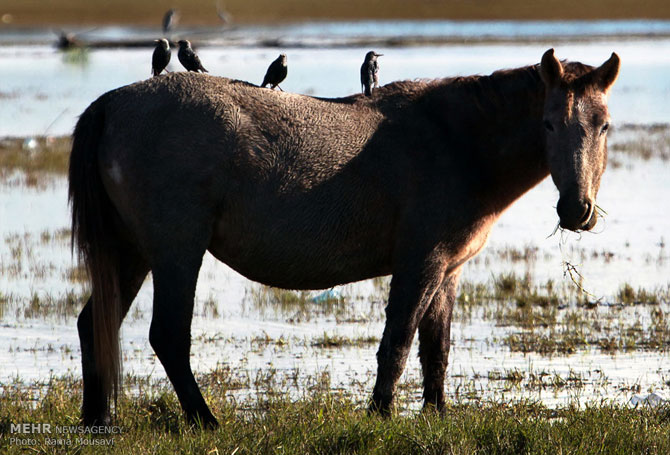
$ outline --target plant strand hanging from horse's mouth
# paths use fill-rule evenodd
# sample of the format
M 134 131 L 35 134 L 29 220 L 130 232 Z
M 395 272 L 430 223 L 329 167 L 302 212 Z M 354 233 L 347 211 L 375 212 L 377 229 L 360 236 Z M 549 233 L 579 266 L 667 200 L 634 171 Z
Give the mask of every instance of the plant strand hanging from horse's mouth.
M 385 328 L 377 355 L 378 373 L 369 409 L 388 414 L 416 332 L 419 336 L 425 405 L 442 411 L 445 405 L 444 383 L 449 350 L 451 317 L 462 265 L 481 250 L 496 219 L 514 201 L 550 174 L 561 194 L 561 224 L 574 229 L 590 228 L 594 216 L 574 201 L 587 201 L 593 207 L 606 159 L 607 94 L 620 66 L 615 54 L 600 67 L 556 60 L 551 49 L 538 65 L 494 72 L 490 75 L 392 83 L 372 91 L 372 95 L 325 99 L 261 89 L 253 84 L 201 74 L 172 73 L 107 92 L 83 113 L 75 130 L 69 175 L 73 238 L 91 276 L 93 293 L 79 317 L 84 387 L 82 416 L 86 425 L 110 420 L 110 400 L 120 384 L 118 328 L 149 270 L 153 274 L 154 302 L 149 339 L 173 386 L 189 420 L 210 428 L 218 425 L 196 383 L 190 365 L 190 327 L 196 283 L 203 255 L 207 251 L 250 279 L 272 286 L 294 289 L 320 289 L 392 273 Z

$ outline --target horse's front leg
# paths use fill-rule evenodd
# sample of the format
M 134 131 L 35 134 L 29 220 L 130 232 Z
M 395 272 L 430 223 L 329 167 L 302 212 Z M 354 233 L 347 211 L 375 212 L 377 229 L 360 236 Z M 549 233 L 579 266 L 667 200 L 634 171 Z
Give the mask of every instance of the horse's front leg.
M 460 272 L 460 268 L 448 274 L 435 294 L 419 325 L 419 354 L 422 366 L 424 386 L 424 407 L 435 407 L 438 411 L 442 411 L 445 405 L 444 384 L 450 346 L 450 330 L 453 307 L 455 302 Z
M 437 254 L 432 252 L 427 255 L 416 255 L 394 270 L 386 313 L 386 325 L 377 355 L 378 363 L 378 372 L 370 407 L 370 411 L 377 411 L 384 415 L 389 413 L 394 397 L 396 385 L 403 371 L 412 342 L 418 326 L 443 281 L 446 269 L 446 261 Z

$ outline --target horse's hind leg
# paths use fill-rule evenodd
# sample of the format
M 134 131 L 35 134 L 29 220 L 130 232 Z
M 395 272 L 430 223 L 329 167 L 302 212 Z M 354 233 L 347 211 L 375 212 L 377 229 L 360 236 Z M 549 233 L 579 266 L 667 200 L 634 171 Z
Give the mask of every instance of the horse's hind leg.
M 171 259 L 162 260 L 152 268 L 154 287 L 154 305 L 149 340 L 156 354 L 163 365 L 189 421 L 212 429 L 219 425 L 206 404 L 193 375 L 190 363 L 190 331 L 196 285 L 204 249 L 196 254 L 189 253 L 182 255 L 176 255 Z
M 444 409 L 445 402 L 444 393 L 444 383 L 450 345 L 450 329 L 453 307 L 455 300 L 460 270 L 446 277 L 439 289 L 435 294 L 431 303 L 423 317 L 419 326 L 419 341 L 420 345 L 419 352 L 423 372 L 424 390 L 423 398 L 425 407 L 433 406 L 440 411 Z
M 97 371 L 94 353 L 92 306 L 92 298 L 89 299 L 78 317 L 78 329 L 82 356 L 83 390 L 82 421 L 87 425 L 105 424 L 109 423 L 109 403 L 102 389 L 100 379 Z M 141 287 L 149 269 L 147 264 L 134 248 L 125 244 L 121 249 L 119 265 L 119 281 L 121 296 L 121 318 L 120 325 L 137 293 Z

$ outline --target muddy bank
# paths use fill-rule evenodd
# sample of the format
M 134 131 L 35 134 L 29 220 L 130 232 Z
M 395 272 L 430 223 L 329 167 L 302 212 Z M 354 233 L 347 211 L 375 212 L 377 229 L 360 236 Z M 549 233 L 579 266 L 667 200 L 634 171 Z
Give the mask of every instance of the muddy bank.
M 494 0 L 437 2 L 433 0 L 420 0 L 409 2 L 402 0 L 375 0 L 364 2 L 345 0 L 325 2 L 314 2 L 310 0 L 290 0 L 282 2 L 259 0 L 252 2 L 241 0 L 161 0 L 155 1 L 119 0 L 112 2 L 101 0 L 62 0 L 54 4 L 21 0 L 5 0 L 0 7 L 0 17 L 3 23 L 23 25 L 88 24 L 112 24 L 159 25 L 163 13 L 170 8 L 178 8 L 181 13 L 181 23 L 188 25 L 216 25 L 221 23 L 220 12 L 225 11 L 228 17 L 239 23 L 269 23 L 311 20 L 409 19 L 499 20 L 504 19 L 536 20 L 541 19 L 563 20 L 568 19 L 603 19 L 652 18 L 670 19 L 670 3 L 663 0 L 653 0 L 642 2 L 631 2 L 627 0 L 611 0 L 605 9 L 601 0 L 551 0 L 540 2 L 529 2 L 522 0 L 514 0 L 502 2 Z

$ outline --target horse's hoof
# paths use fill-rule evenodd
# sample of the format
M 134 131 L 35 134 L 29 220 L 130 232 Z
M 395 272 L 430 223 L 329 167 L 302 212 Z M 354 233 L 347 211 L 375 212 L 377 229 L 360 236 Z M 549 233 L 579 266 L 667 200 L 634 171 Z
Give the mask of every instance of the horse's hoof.
M 379 415 L 385 418 L 389 418 L 391 414 L 391 400 L 384 400 L 372 398 L 367 410 L 369 415 Z
M 81 421 L 82 425 L 86 427 L 107 426 L 111 426 L 112 422 L 111 416 L 108 414 L 101 416 L 88 416 L 84 415 L 81 417 Z
M 425 402 L 423 407 L 422 412 L 426 414 L 435 414 L 441 416 L 439 417 L 443 417 L 446 415 L 445 404 L 444 399 L 440 402 Z

